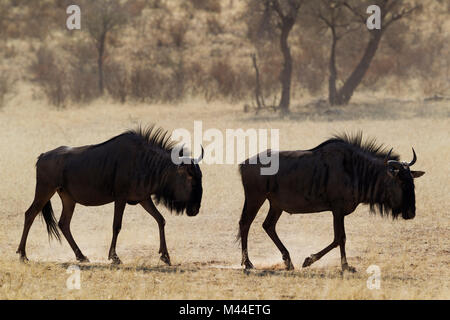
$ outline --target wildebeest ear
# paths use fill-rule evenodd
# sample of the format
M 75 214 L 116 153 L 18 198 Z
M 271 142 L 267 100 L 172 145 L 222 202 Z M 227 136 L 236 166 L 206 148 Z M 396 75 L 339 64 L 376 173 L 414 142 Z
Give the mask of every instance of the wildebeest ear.
M 411 171 L 411 174 L 413 178 L 417 178 L 420 177 L 426 173 L 423 171 Z

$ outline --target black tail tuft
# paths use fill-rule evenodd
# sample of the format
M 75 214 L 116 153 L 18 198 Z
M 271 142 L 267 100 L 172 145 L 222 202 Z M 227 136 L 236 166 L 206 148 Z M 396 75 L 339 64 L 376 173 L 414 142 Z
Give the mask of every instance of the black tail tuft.
M 61 239 L 60 234 L 58 230 L 56 221 L 50 200 L 45 204 L 45 205 L 43 209 L 42 208 L 42 213 L 46 224 L 49 237 L 50 238 L 54 237 L 55 238 L 61 243 Z
M 239 229 L 235 239 L 235 242 L 238 242 L 241 238 L 241 223 L 239 223 Z M 245 198 L 245 200 L 241 216 L 241 219 L 239 220 L 242 220 L 245 214 L 247 206 L 247 201 Z

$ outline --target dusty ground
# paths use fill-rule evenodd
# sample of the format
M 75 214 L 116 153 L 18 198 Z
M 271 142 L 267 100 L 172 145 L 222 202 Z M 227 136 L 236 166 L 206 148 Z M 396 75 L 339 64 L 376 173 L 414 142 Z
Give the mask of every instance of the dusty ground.
M 450 259 L 449 172 L 449 102 L 434 104 L 381 102 L 365 108 L 355 100 L 354 112 L 342 109 L 322 110 L 314 116 L 306 116 L 305 109 L 300 109 L 289 119 L 282 120 L 269 114 L 257 116 L 242 113 L 242 106 L 216 103 L 190 102 L 176 106 L 158 105 L 123 106 L 97 102 L 87 107 L 73 107 L 63 111 L 54 110 L 30 99 L 14 99 L 0 114 L 0 299 L 68 299 L 72 298 L 163 299 L 369 299 L 449 299 Z M 169 130 L 182 127 L 193 131 L 193 120 L 203 120 L 203 128 L 280 128 L 280 149 L 304 149 L 313 147 L 335 132 L 363 129 L 366 136 L 373 136 L 393 147 L 406 160 L 410 161 L 412 145 L 418 154 L 417 169 L 426 171 L 426 175 L 416 181 L 417 215 L 413 221 L 395 221 L 370 214 L 367 207 L 361 206 L 346 219 L 347 251 L 349 263 L 357 268 L 357 274 L 340 274 L 338 249 L 333 251 L 308 269 L 300 268 L 304 258 L 328 245 L 332 238 L 332 221 L 330 212 L 307 215 L 282 215 L 277 228 L 280 237 L 290 252 L 296 269 L 288 272 L 281 269 L 281 255 L 261 227 L 268 208 L 265 203 L 250 230 L 249 254 L 257 269 L 246 274 L 240 267 L 241 253 L 235 237 L 243 202 L 243 193 L 236 165 L 202 165 L 204 193 L 201 211 L 197 217 L 175 216 L 160 208 L 166 219 L 166 238 L 173 267 L 164 266 L 158 259 L 159 236 L 156 222 L 139 206 L 127 206 L 118 243 L 118 253 L 125 265 L 112 268 L 106 258 L 112 234 L 112 205 L 97 207 L 77 206 L 72 223 L 72 232 L 76 241 L 92 262 L 81 266 L 81 290 L 66 289 L 67 267 L 75 261 L 73 253 L 65 240 L 60 244 L 48 240 L 43 222 L 36 218 L 28 239 L 27 252 L 31 262 L 25 265 L 18 262 L 17 249 L 23 225 L 23 214 L 33 199 L 35 183 L 35 160 L 40 153 L 62 145 L 81 145 L 101 142 L 139 124 L 155 122 Z M 365 270 L 371 265 L 379 265 L 381 272 L 381 289 L 369 290 L 365 284 L 369 276 Z M 57 195 L 51 200 L 58 218 L 61 206 Z

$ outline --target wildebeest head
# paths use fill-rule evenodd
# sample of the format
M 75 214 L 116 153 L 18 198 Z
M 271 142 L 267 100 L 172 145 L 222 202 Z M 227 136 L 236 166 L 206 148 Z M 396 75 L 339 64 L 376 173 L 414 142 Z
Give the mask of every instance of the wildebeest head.
M 202 146 L 202 155 L 197 159 L 189 158 L 189 161 L 184 161 L 180 164 L 177 167 L 175 179 L 175 193 L 177 196 L 176 200 L 185 203 L 186 213 L 189 216 L 194 216 L 198 214 L 200 208 L 202 196 L 202 173 L 198 163 L 203 157 L 204 151 Z
M 417 158 L 415 151 L 412 148 L 413 154 L 413 159 L 410 163 L 393 160 L 388 160 L 392 149 L 391 150 L 386 158 L 385 162 L 388 178 L 386 187 L 388 203 L 392 209 L 393 216 L 396 217 L 401 213 L 404 219 L 413 219 L 415 216 L 415 202 L 414 179 L 421 176 L 426 172 L 420 171 L 414 171 L 409 168 L 416 162 Z

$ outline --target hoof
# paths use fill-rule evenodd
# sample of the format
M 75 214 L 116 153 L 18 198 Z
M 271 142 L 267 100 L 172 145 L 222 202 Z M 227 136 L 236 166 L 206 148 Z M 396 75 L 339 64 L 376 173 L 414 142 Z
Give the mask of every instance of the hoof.
M 304 261 L 303 265 L 301 266 L 304 268 L 309 266 L 315 261 L 313 256 L 309 256 L 311 257 L 307 257 Z
M 162 261 L 169 266 L 171 266 L 171 263 L 170 258 L 168 254 L 169 253 L 164 253 L 166 254 L 162 254 L 160 258 L 161 262 Z
M 294 267 L 290 259 L 288 260 L 286 260 L 284 261 L 286 266 L 286 270 L 294 270 Z
M 240 265 L 243 265 L 244 266 L 246 270 L 251 269 L 255 268 L 254 267 L 252 263 L 251 264 L 250 260 L 246 259 L 248 260 L 246 260 Z
M 112 265 L 117 265 L 122 264 L 122 263 L 119 257 L 116 254 L 109 256 L 109 258 L 107 259 L 112 260 Z
M 356 273 L 356 269 L 354 267 L 347 265 L 349 264 L 345 264 L 343 265 L 342 266 L 342 270 L 343 272 L 348 271 L 346 272 Z
M 19 260 L 24 263 L 29 261 L 26 255 L 24 250 L 18 249 L 15 253 L 20 255 Z

